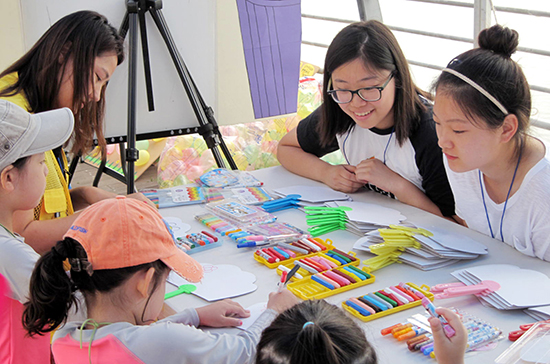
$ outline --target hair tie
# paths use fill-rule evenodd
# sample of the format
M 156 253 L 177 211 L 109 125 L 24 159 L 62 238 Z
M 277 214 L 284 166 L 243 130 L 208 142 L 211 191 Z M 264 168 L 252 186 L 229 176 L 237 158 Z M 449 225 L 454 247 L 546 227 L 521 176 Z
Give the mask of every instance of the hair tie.
M 315 323 L 313 322 L 309 321 L 305 323 L 304 324 L 302 328 L 303 329 L 310 325 L 312 325 Z

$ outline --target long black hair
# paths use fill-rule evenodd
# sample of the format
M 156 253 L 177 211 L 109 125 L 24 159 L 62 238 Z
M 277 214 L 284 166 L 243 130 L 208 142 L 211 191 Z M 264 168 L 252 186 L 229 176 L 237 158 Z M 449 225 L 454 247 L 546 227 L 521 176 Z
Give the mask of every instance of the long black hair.
M 0 91 L 0 96 L 9 96 L 23 92 L 28 100 L 30 107 L 30 112 L 36 113 L 53 109 L 60 89 L 60 77 L 63 73 L 72 71 L 74 84 L 73 89 L 73 104 L 72 109 L 75 113 L 75 119 L 74 138 L 72 152 L 76 153 L 90 150 L 95 132 L 100 146 L 104 151 L 106 146 L 104 138 L 103 125 L 105 102 L 104 98 L 105 88 L 101 91 L 101 101 L 88 101 L 90 83 L 93 76 L 95 57 L 112 54 L 117 56 L 117 65 L 124 61 L 123 41 L 116 29 L 110 25 L 105 17 L 93 11 L 80 11 L 68 15 L 59 20 L 49 28 L 27 53 L 1 73 L 0 78 L 17 71 L 18 81 L 14 84 Z M 67 63 L 70 58 L 73 62 L 73 70 L 67 70 Z M 83 102 L 85 106 L 81 107 Z
M 368 342 L 362 329 L 339 308 L 322 300 L 309 300 L 296 305 L 281 313 L 263 332 L 257 347 L 256 364 L 306 364 L 310 363 L 339 364 L 374 364 L 378 361 L 375 351 Z
M 379 21 L 371 20 L 370 21 L 354 23 L 342 29 L 332 41 L 327 51 L 324 68 L 323 93 L 323 116 L 318 126 L 322 145 L 328 145 L 337 134 L 343 134 L 355 125 L 353 119 L 348 116 L 328 94 L 328 84 L 332 77 L 332 73 L 339 67 L 356 59 L 362 60 L 366 68 L 374 71 L 381 70 L 387 70 L 393 73 L 396 91 L 393 107 L 396 138 L 400 146 L 407 139 L 420 123 L 422 113 L 426 108 L 419 95 L 429 98 L 431 97 L 415 85 L 410 72 L 408 63 L 395 37 L 389 28 Z
M 69 311 L 73 305 L 78 308 L 78 301 L 74 293 L 79 290 L 83 293 L 87 306 L 93 305 L 95 295 L 99 292 L 109 292 L 120 286 L 136 273 L 151 268 L 155 268 L 152 291 L 153 293 L 162 282 L 161 278 L 169 268 L 160 260 L 153 262 L 125 268 L 91 271 L 87 266 L 87 255 L 83 247 L 75 239 L 67 238 L 58 242 L 55 247 L 41 257 L 37 262 L 32 274 L 30 282 L 30 299 L 26 302 L 22 320 L 23 324 L 29 335 L 42 334 L 52 331 L 66 321 Z M 64 269 L 63 262 L 68 259 L 71 264 L 70 276 Z
M 500 25 L 495 25 L 480 32 L 478 37 L 479 47 L 465 52 L 453 59 L 447 67 L 456 71 L 471 79 L 499 101 L 509 114 L 515 114 L 518 120 L 518 129 L 514 136 L 517 154 L 524 138 L 528 130 L 531 111 L 531 96 L 529 86 L 521 67 L 510 56 L 516 52 L 519 42 L 519 36 L 516 31 Z M 481 118 L 488 128 L 493 129 L 500 127 L 507 115 L 491 101 L 470 85 L 454 75 L 443 71 L 432 87 L 435 92 L 450 96 L 473 123 L 475 117 Z

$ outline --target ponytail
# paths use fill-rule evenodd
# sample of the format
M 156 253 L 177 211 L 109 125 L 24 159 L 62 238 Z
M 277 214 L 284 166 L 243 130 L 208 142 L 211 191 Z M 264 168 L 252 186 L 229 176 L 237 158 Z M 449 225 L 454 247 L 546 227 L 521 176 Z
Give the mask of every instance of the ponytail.
M 339 308 L 322 300 L 309 300 L 294 306 L 280 314 L 263 332 L 257 347 L 255 364 L 307 364 L 322 363 L 333 364 L 377 364 L 377 357 L 375 351 L 367 340 L 362 329 Z
M 78 301 L 74 294 L 76 290 L 82 291 L 89 308 L 94 302 L 94 298 L 97 293 L 107 293 L 119 287 L 137 272 L 151 268 L 155 269 L 153 292 L 162 282 L 162 276 L 170 269 L 160 260 L 135 266 L 113 269 L 105 269 L 94 271 L 92 265 L 88 261 L 86 252 L 77 240 L 66 238 L 39 259 L 32 274 L 30 284 L 30 296 L 23 313 L 23 327 L 27 330 L 29 335 L 40 335 L 54 330 L 67 320 L 69 311 L 73 305 L 78 309 Z M 65 271 L 63 265 L 67 258 L 71 266 L 69 273 Z
M 23 327 L 27 330 L 29 335 L 40 335 L 54 330 L 66 320 L 70 308 L 74 305 L 78 308 L 78 302 L 74 295 L 77 288 L 72 280 L 66 272 L 63 266 L 63 262 L 68 258 L 76 258 L 76 248 L 72 239 L 66 239 L 59 242 L 48 252 L 39 259 L 32 274 L 30 282 L 30 294 L 29 301 L 25 303 L 25 308 L 23 314 Z

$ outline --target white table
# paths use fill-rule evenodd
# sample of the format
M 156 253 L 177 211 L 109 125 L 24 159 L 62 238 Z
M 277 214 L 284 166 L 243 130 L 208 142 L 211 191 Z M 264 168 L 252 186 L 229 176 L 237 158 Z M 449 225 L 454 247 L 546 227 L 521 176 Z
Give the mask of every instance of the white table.
M 362 191 L 351 195 L 354 201 L 374 203 L 399 210 L 409 219 L 418 223 L 435 224 L 449 231 L 468 236 L 488 246 L 489 254 L 473 260 L 460 262 L 450 266 L 431 271 L 425 272 L 404 264 L 393 264 L 374 272 L 377 280 L 372 284 L 329 297 L 325 300 L 339 306 L 344 299 L 366 293 L 404 281 L 432 286 L 436 284 L 456 281 L 449 273 L 460 268 L 489 264 L 513 264 L 526 269 L 533 269 L 550 276 L 550 263 L 523 255 L 502 242 L 463 227 L 444 219 L 370 191 Z M 193 258 L 202 263 L 223 264 L 232 264 L 256 275 L 258 289 L 254 292 L 234 299 L 245 308 L 259 302 L 267 301 L 268 293 L 275 290 L 279 278 L 274 269 L 270 269 L 252 259 L 254 249 L 237 249 L 235 243 L 228 238 L 224 238 L 223 246 L 192 254 Z M 466 296 L 436 301 L 436 306 L 457 307 L 500 328 L 507 337 L 493 350 L 467 354 L 465 363 L 492 363 L 511 343 L 507 338 L 508 332 L 519 329 L 519 325 L 534 321 L 521 310 L 505 311 L 484 307 L 474 295 Z M 399 343 L 396 339 L 380 336 L 380 330 L 393 324 L 405 321 L 411 314 L 425 312 L 421 306 L 364 323 L 356 320 L 364 329 L 368 339 L 376 349 L 381 364 L 435 362 L 420 353 L 409 351 L 404 343 Z M 269 191 L 274 188 L 295 185 L 322 185 L 319 183 L 293 174 L 281 167 L 273 167 L 252 172 L 259 179 L 264 182 L 264 187 Z M 181 218 L 185 222 L 190 224 L 192 233 L 205 230 L 204 226 L 194 219 L 194 215 L 206 211 L 202 205 L 187 205 L 189 206 L 160 209 L 160 213 L 166 217 L 172 216 Z M 324 239 L 330 238 L 339 250 L 350 251 L 354 243 L 359 237 L 349 232 L 340 230 L 320 236 Z M 181 295 L 167 301 L 174 309 L 181 310 L 187 307 L 198 307 L 209 303 L 193 295 Z M 303 229 L 307 228 L 304 213 L 293 209 L 276 212 L 279 221 L 287 222 Z M 357 257 L 363 260 L 373 256 L 358 250 Z M 174 286 L 167 284 L 167 292 L 174 290 Z

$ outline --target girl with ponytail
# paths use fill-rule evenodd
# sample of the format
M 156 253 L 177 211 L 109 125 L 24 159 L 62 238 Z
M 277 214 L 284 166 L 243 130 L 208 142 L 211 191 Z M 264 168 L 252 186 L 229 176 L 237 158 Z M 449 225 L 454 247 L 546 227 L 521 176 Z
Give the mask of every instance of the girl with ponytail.
M 455 200 L 458 220 L 467 226 L 501 241 L 527 255 L 550 261 L 550 221 L 547 216 L 550 206 L 550 166 L 547 149 L 542 141 L 528 134 L 531 100 L 529 86 L 520 66 L 511 58 L 520 43 L 517 31 L 499 25 L 495 25 L 479 33 L 479 47 L 461 54 L 451 61 L 436 81 L 433 88 L 435 92 L 434 115 L 439 142 L 444 154 L 444 163 Z
M 279 315 L 269 327 L 265 329 L 258 345 L 256 357 L 256 364 L 313 364 L 317 363 L 332 364 L 377 364 L 377 356 L 375 350 L 367 340 L 363 331 L 358 325 L 339 308 L 322 300 L 309 300 L 294 306 Z M 459 364 L 463 363 L 467 337 L 466 330 L 455 313 L 445 308 L 439 308 L 435 311 L 444 316 L 457 333 L 451 338 L 446 337 L 441 326 L 441 322 L 433 317 L 429 319 L 434 338 L 434 349 L 439 364 Z
M 211 334 L 200 330 L 198 326 L 223 327 L 234 327 L 242 324 L 241 318 L 251 314 L 235 301 L 225 300 L 195 309 L 189 308 L 157 322 L 165 298 L 165 281 L 171 269 L 189 282 L 199 282 L 203 275 L 202 266 L 177 247 L 170 229 L 156 210 L 144 202 L 119 196 L 117 198 L 100 201 L 82 212 L 60 242 L 38 260 L 31 279 L 29 301 L 24 305 L 23 324 L 29 335 L 33 337 L 58 329 L 53 336 L 52 351 L 56 364 L 89 363 L 167 363 L 248 363 L 253 360 L 256 346 L 262 331 L 276 315 L 296 303 L 298 299 L 287 290 L 271 293 L 266 309 L 248 329 L 237 334 Z M 74 298 L 77 291 L 82 293 L 86 303 L 87 319 L 82 322 L 66 322 L 69 310 L 79 302 Z M 63 263 L 66 259 L 70 264 L 69 275 L 64 271 Z

